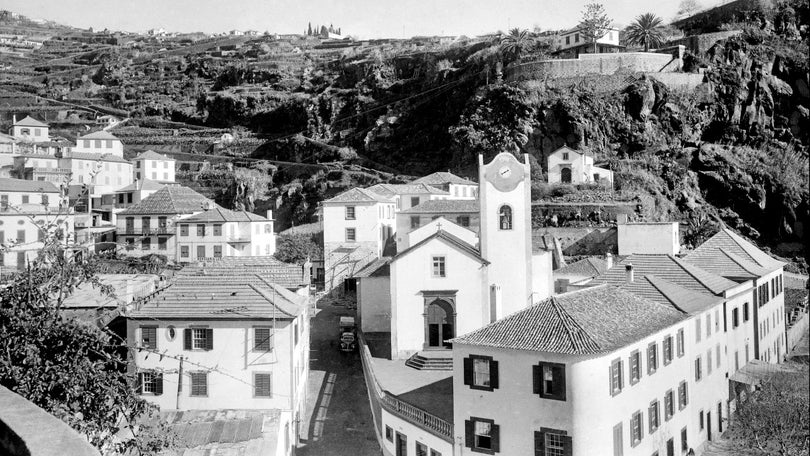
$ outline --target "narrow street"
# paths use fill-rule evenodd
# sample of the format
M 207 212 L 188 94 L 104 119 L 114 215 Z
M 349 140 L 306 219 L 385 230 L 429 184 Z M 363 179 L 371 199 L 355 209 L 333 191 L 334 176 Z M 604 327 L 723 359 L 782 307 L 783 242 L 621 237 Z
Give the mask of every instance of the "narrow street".
M 312 319 L 310 348 L 311 354 L 306 416 L 301 426 L 300 441 L 297 454 L 305 456 L 336 455 L 379 456 L 381 452 L 375 434 L 359 354 L 342 354 L 337 348 L 339 316 L 354 315 L 354 310 L 347 310 L 345 306 L 336 306 L 329 298 L 321 298 L 318 303 Z

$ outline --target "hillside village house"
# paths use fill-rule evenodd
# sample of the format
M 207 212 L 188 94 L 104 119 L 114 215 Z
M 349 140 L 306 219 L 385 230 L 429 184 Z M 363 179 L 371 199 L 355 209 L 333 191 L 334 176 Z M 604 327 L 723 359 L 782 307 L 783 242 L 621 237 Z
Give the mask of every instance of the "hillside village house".
M 44 229 L 51 225 L 57 237 L 67 242 L 73 235 L 74 224 L 73 214 L 62 201 L 60 190 L 50 182 L 32 181 L 9 178 L 0 178 L 0 244 L 5 247 L 0 254 L 0 259 L 3 272 L 13 269 L 19 270 L 35 257 L 42 248 L 46 234 Z
M 274 254 L 276 246 L 275 241 L 274 224 L 271 211 L 268 211 L 268 218 L 244 211 L 231 211 L 215 205 L 205 211 L 177 220 L 178 230 L 176 239 L 177 247 L 176 261 L 180 262 L 201 261 L 212 258 L 239 256 L 270 256 Z
M 593 41 L 590 41 L 584 36 L 582 28 L 579 26 L 563 32 L 558 35 L 555 43 L 558 49 L 553 53 L 560 58 L 577 58 L 579 54 L 588 53 L 611 53 L 622 52 L 626 47 L 620 44 L 620 30 L 615 28 L 608 29 L 602 37 L 596 40 L 597 48 L 595 52 Z
M 127 317 L 127 345 L 140 348 L 133 352 L 132 369 L 137 373 L 139 394 L 149 402 L 159 405 L 162 411 L 183 410 L 273 410 L 277 419 L 264 421 L 261 431 L 275 433 L 276 448 L 264 454 L 287 455 L 292 453 L 297 442 L 298 428 L 306 402 L 308 373 L 309 323 L 307 298 L 271 281 L 272 277 L 244 272 L 240 275 L 209 274 L 202 268 L 180 277 Z
M 18 121 L 14 115 L 12 126 L 9 132 L 10 135 L 25 142 L 46 142 L 50 141 L 49 132 L 49 125 L 45 123 L 28 116 Z
M 94 154 L 110 154 L 123 159 L 123 143 L 114 135 L 104 130 L 101 130 L 76 138 L 76 145 L 73 149 L 74 152 Z
M 477 199 L 478 184 L 470 180 L 455 175 L 449 172 L 436 172 L 413 181 L 414 184 L 426 184 L 449 193 L 453 199 Z
M 606 185 L 613 186 L 613 172 L 607 169 L 594 166 L 594 156 L 589 152 L 580 152 L 564 146 L 549 154 L 547 161 L 548 183 L 553 184 L 565 183 L 574 184 L 596 183 Z
M 133 182 L 132 173 L 132 163 L 117 155 L 109 154 L 100 154 L 81 152 L 66 152 L 59 160 L 59 168 L 70 170 L 70 185 L 93 184 L 93 196 L 99 197 L 103 194 L 112 192 Z
M 131 184 L 118 189 L 111 193 L 106 193 L 101 196 L 101 202 L 99 206 L 94 206 L 94 211 L 101 213 L 103 221 L 108 222 L 113 225 L 117 225 L 117 214 L 127 208 L 139 203 L 147 197 L 164 187 L 165 183 L 153 181 L 148 179 L 137 180 Z
M 175 182 L 175 173 L 176 163 L 174 159 L 150 150 L 148 150 L 136 156 L 133 160 L 134 166 L 134 180 L 147 179 L 162 182 Z
M 13 175 L 21 179 L 37 181 L 46 181 L 59 185 L 67 181 L 71 172 L 69 168 L 64 168 L 60 167 L 59 159 L 56 156 L 44 154 L 37 154 L 21 153 L 13 157 Z

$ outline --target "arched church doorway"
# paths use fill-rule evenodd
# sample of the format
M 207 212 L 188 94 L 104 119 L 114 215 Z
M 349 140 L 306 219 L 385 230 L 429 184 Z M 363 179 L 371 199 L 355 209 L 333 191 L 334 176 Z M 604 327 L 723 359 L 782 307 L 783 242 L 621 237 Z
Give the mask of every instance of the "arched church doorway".
M 452 305 L 443 299 L 436 299 L 427 306 L 425 317 L 426 333 L 426 348 L 450 348 L 451 344 L 446 341 L 455 337 L 455 316 Z
M 571 168 L 567 167 L 561 169 L 561 182 L 564 183 L 571 183 L 572 181 L 572 173 Z

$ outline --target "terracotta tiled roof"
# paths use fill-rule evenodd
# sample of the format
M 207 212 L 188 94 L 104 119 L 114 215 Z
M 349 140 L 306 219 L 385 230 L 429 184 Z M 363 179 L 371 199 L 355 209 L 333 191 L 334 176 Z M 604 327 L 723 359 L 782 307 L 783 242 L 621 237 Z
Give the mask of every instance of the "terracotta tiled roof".
M 133 160 L 154 160 L 171 161 L 175 161 L 175 159 L 158 153 L 152 150 L 148 150 L 143 152 L 134 158 Z
M 26 192 L 49 193 L 58 193 L 59 190 L 53 183 L 45 181 L 37 181 L 9 178 L 0 178 L 0 191 L 9 192 Z
M 395 255 L 392 260 L 392 262 L 418 249 L 423 245 L 433 239 L 440 239 L 444 241 L 449 245 L 485 264 L 489 264 L 489 262 L 481 256 L 479 250 L 457 237 L 443 230 L 439 229 L 434 233 L 403 251 Z
M 370 203 L 379 202 L 392 202 L 392 198 L 361 188 L 352 188 L 332 198 L 323 201 L 324 204 L 333 203 L 349 203 L 372 202 Z
M 400 194 L 416 194 L 439 195 L 449 195 L 449 192 L 431 186 L 423 183 L 412 183 L 410 184 L 377 184 L 366 189 L 366 190 L 374 192 L 387 197 Z
M 111 154 L 102 154 L 83 152 L 66 152 L 63 154 L 63 158 L 70 159 L 90 160 L 95 161 L 115 162 L 131 164 L 129 161 L 121 157 Z
M 135 310 L 130 312 L 129 316 L 135 318 L 154 318 L 158 319 L 175 318 L 215 319 L 274 318 L 292 318 L 306 310 L 306 298 L 298 295 L 280 285 L 271 283 L 257 274 L 244 273 L 240 275 L 218 275 L 210 274 L 202 276 L 186 275 L 178 276 L 172 284 Z
M 578 275 L 591 277 L 595 277 L 603 273 L 607 270 L 607 265 L 606 261 L 595 257 L 589 257 L 576 262 L 554 271 L 553 270 L 554 275 Z
M 463 185 L 477 185 L 477 183 L 470 180 L 455 175 L 449 172 L 436 172 L 414 180 L 413 183 L 422 183 L 430 185 L 454 184 Z
M 740 236 L 733 232 L 724 228 L 699 246 L 686 257 L 687 261 L 706 270 L 725 277 L 746 278 L 758 277 L 783 267 L 784 263 L 774 259 Z
M 605 273 L 593 280 L 595 284 L 605 283 L 619 286 L 626 282 L 625 265 L 633 264 L 634 274 L 637 277 L 648 275 L 654 275 L 659 278 L 687 289 L 698 292 L 719 295 L 725 290 L 735 287 L 736 283 L 723 277 L 713 274 L 673 256 L 660 254 L 634 254 L 625 258 Z
M 432 214 L 455 213 L 477 213 L 479 210 L 479 202 L 476 200 L 453 200 L 447 199 L 445 200 L 431 200 L 425 201 L 416 206 L 400 212 L 403 214 Z
M 212 275 L 223 276 L 241 276 L 249 273 L 253 277 L 280 285 L 289 289 L 297 289 L 308 284 L 304 283 L 303 266 L 294 264 L 285 263 L 269 256 L 247 256 L 243 257 L 224 257 L 218 260 L 206 262 L 202 265 L 188 265 L 179 272 L 177 276 L 193 276 L 204 277 Z
M 682 313 L 672 308 L 642 298 L 620 288 L 603 285 L 551 297 L 539 303 L 451 341 L 455 343 L 576 355 L 592 354 L 610 351 L 629 345 L 653 333 L 677 323 L 684 318 Z
M 267 218 L 262 216 L 245 211 L 234 211 L 223 208 L 219 206 L 215 206 L 210 209 L 183 219 L 182 222 L 199 222 L 203 223 L 218 222 L 254 222 L 269 221 Z
M 110 140 L 121 140 L 115 136 L 107 131 L 103 130 L 93 132 L 83 136 L 77 138 L 77 140 L 89 139 Z
M 722 302 L 723 298 L 720 296 L 692 291 L 652 275 L 649 275 L 635 278 L 634 282 L 624 284 L 619 287 L 645 298 L 663 304 L 672 306 L 676 309 L 686 314 L 693 314 L 700 313 Z
M 187 187 L 181 186 L 165 186 L 138 203 L 126 209 L 119 214 L 123 215 L 156 214 L 189 214 L 205 210 L 207 205 L 216 206 L 214 202 L 193 190 Z
M 13 126 L 22 126 L 41 127 L 48 128 L 49 125 L 31 117 L 32 116 L 27 116 L 13 124 Z
M 147 179 L 139 179 L 131 184 L 121 188 L 115 191 L 117 193 L 133 191 L 144 190 L 158 190 L 168 184 L 160 182 Z

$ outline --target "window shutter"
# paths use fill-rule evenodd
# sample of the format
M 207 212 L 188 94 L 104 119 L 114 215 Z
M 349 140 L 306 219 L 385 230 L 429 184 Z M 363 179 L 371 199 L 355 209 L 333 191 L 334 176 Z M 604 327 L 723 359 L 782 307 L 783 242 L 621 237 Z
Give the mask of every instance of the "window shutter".
M 545 451 L 545 433 L 538 431 L 534 431 L 535 456 L 546 456 Z
M 213 329 L 211 328 L 207 328 L 206 331 L 206 350 L 212 350 L 213 348 Z
M 473 367 L 473 362 L 471 358 L 467 357 L 463 359 L 463 375 L 464 385 L 472 385 Z
M 560 399 L 564 401 L 566 400 L 566 371 L 565 367 L 554 368 L 554 386 L 553 386 L 555 394 L 559 395 Z
M 491 426 L 491 435 L 492 451 L 496 453 L 500 451 L 499 440 L 499 425 L 493 424 Z
M 465 446 L 471 449 L 474 445 L 474 422 L 471 420 L 465 420 Z
M 155 395 L 162 395 L 163 393 L 163 374 L 161 373 L 156 373 L 155 376 Z
M 608 368 L 608 372 L 609 392 L 612 397 L 614 394 L 612 378 L 613 376 L 613 365 L 611 364 Z
M 142 394 L 143 390 L 142 386 L 143 384 L 143 373 L 139 373 L 138 372 L 137 377 L 136 394 Z
M 533 394 L 542 394 L 542 386 L 541 388 L 542 376 L 541 367 L 538 365 L 532 365 L 533 377 Z
M 623 360 L 619 362 L 619 385 L 620 389 L 624 389 L 624 382 L 623 373 L 624 371 Z
M 563 436 L 562 441 L 563 439 L 564 447 L 564 456 L 573 456 L 573 444 L 572 437 L 570 436 Z
M 498 362 L 493 360 L 494 361 L 490 361 L 490 387 L 494 389 L 499 388 L 499 381 Z
M 192 337 L 191 330 L 190 328 L 186 328 L 182 331 L 184 331 L 184 349 L 187 350 L 191 350 L 192 348 Z

